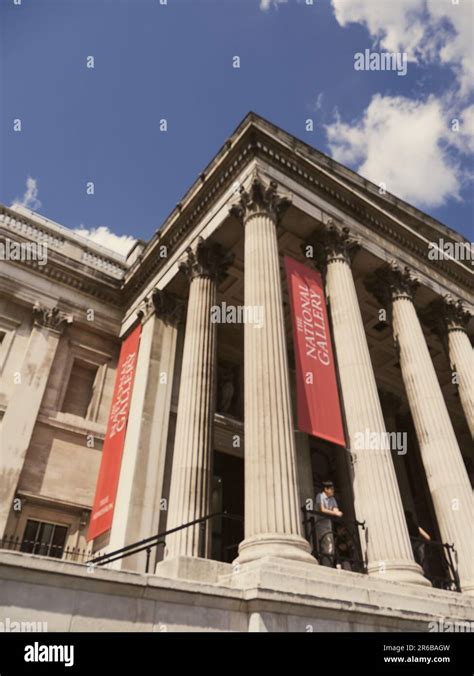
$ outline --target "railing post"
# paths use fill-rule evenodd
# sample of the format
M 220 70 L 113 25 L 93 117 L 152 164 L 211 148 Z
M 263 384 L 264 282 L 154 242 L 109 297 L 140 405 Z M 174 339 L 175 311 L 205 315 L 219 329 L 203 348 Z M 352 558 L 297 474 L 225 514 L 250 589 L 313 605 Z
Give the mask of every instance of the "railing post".
M 444 547 L 447 553 L 448 567 L 453 578 L 453 581 L 458 592 L 461 593 L 461 588 L 460 581 L 457 569 L 457 565 L 454 563 L 452 554 L 451 553 L 451 549 L 454 553 L 454 558 L 457 563 L 457 553 L 453 545 L 445 544 Z
M 199 525 L 199 544 L 198 549 L 200 558 L 206 558 L 205 544 L 206 534 L 206 522 L 202 521 Z

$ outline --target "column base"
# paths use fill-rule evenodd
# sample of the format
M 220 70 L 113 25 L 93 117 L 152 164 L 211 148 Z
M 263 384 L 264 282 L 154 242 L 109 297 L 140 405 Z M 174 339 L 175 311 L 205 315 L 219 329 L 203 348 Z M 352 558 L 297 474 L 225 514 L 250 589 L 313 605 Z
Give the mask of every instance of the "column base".
M 200 582 L 214 584 L 218 582 L 220 576 L 225 575 L 230 575 L 232 571 L 232 565 L 229 563 L 195 557 L 179 555 L 175 557 L 171 557 L 157 563 L 155 570 L 155 575 L 162 577 L 185 580 L 199 581 Z
M 368 575 L 372 577 L 392 581 L 431 587 L 431 583 L 423 574 L 422 568 L 414 562 L 404 560 L 396 561 L 382 561 L 374 562 L 368 565 Z
M 474 585 L 463 586 L 462 581 L 461 579 L 461 587 L 462 593 L 464 596 L 468 596 L 472 598 L 474 598 Z
M 233 561 L 233 565 L 240 565 L 266 557 L 273 557 L 293 560 L 318 565 L 316 559 L 311 555 L 309 543 L 302 537 L 298 535 L 286 535 L 267 533 L 268 534 L 257 535 L 247 538 L 240 544 L 238 557 Z

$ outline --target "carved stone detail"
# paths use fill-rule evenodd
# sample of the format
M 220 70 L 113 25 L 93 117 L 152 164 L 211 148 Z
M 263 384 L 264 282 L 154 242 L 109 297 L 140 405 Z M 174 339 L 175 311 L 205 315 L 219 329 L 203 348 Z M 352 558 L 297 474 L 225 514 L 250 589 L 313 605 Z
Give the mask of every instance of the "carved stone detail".
M 195 277 L 207 277 L 212 279 L 219 283 L 226 277 L 228 268 L 232 263 L 234 259 L 234 254 L 226 250 L 222 245 L 200 237 L 196 246 L 187 248 L 186 253 L 186 259 L 180 263 L 179 268 L 188 278 L 190 281 Z
M 64 331 L 65 327 L 73 321 L 73 316 L 65 313 L 61 312 L 57 306 L 53 308 L 49 308 L 42 306 L 38 301 L 33 307 L 32 312 L 35 325 L 61 333 Z
M 348 227 L 339 226 L 334 224 L 329 224 L 324 230 L 314 233 L 311 238 L 302 245 L 302 251 L 306 257 L 307 247 L 312 247 L 313 253 L 313 261 L 317 268 L 323 272 L 326 270 L 328 264 L 332 262 L 339 261 L 345 262 L 351 264 L 353 257 L 360 247 L 360 242 L 356 237 L 352 236 Z
M 178 324 L 184 317 L 185 306 L 184 301 L 177 298 L 168 292 L 158 289 L 154 289 L 152 293 L 152 302 L 154 310 L 158 317 L 164 320 L 165 322 Z
M 249 189 L 248 191 L 242 186 L 239 191 L 240 195 L 239 201 L 230 207 L 229 213 L 234 216 L 244 224 L 252 217 L 263 213 L 273 219 L 275 223 L 278 223 L 285 210 L 291 205 L 291 198 L 281 195 L 277 192 L 278 184 L 272 179 L 267 186 L 261 178 L 257 171 L 255 172 Z
M 396 260 L 391 260 L 380 268 L 367 278 L 365 285 L 366 289 L 385 307 L 390 311 L 392 302 L 397 299 L 404 298 L 412 301 L 420 282 L 413 274 L 408 266 L 401 266 Z
M 446 294 L 440 302 L 438 306 L 441 311 L 441 315 L 448 331 L 458 330 L 467 331 L 467 328 L 472 315 L 469 310 L 464 307 L 463 302 L 459 299 L 456 300 L 452 295 Z
M 144 298 L 136 313 L 140 320 L 144 322 L 154 313 L 161 319 L 167 323 L 177 324 L 181 322 L 185 313 L 185 305 L 183 300 L 177 298 L 165 290 L 154 289 L 150 295 Z

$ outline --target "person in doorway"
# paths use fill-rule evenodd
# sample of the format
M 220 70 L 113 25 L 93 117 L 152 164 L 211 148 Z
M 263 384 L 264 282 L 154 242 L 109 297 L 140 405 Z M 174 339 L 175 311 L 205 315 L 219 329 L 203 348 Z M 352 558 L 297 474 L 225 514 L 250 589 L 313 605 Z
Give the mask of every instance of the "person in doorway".
M 425 572 L 425 541 L 427 542 L 431 540 L 431 536 L 421 527 L 417 523 L 411 511 L 405 509 L 405 516 L 412 547 L 415 560 L 422 568 Z
M 335 546 L 333 524 L 333 517 L 341 518 L 343 515 L 339 508 L 334 494 L 335 490 L 333 482 L 325 481 L 323 484 L 323 491 L 316 495 L 316 535 L 318 543 L 318 548 L 319 564 L 327 566 L 334 567 L 335 563 Z
M 356 549 L 353 537 L 347 527 L 343 524 L 336 522 L 334 530 L 337 566 L 345 570 L 357 570 Z

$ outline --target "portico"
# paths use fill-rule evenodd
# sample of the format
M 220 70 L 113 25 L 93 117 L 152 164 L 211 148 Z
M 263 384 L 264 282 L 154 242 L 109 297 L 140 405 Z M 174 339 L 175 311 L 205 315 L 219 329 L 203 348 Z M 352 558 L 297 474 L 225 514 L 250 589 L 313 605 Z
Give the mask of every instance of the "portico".
M 151 240 L 125 262 L 107 261 L 108 269 L 98 253 L 74 251 L 90 277 L 68 283 L 50 281 L 34 293 L 37 271 L 22 272 L 21 311 L 4 324 L 22 330 L 1 344 L 8 375 L 22 362 L 35 377 L 22 385 L 36 412 L 16 440 L 14 423 L 22 406 L 19 389 L 5 395 L 3 427 L 16 442 L 14 474 L 3 460 L 0 471 L 10 482 L 2 500 L 3 535 L 13 534 L 21 542 L 21 562 L 11 553 L 4 566 L 24 566 L 24 534 L 33 522 L 70 530 L 68 515 L 75 513 L 78 546 L 84 547 L 112 393 L 114 370 L 123 340 L 139 326 L 141 334 L 111 528 L 91 543 L 94 556 L 165 534 L 160 543 L 104 565 L 96 581 L 82 585 L 108 598 L 107 577 L 127 593 L 143 584 L 174 627 L 187 625 L 180 615 L 203 592 L 212 626 L 226 625 L 225 612 L 231 606 L 236 625 L 256 629 L 300 626 L 306 611 L 316 625 L 328 617 L 336 628 L 340 612 L 348 626 L 368 626 L 374 598 L 374 624 L 420 628 L 430 612 L 466 619 L 472 604 L 472 342 L 474 305 L 471 268 L 463 259 L 430 259 L 428 243 L 442 237 L 460 245 L 462 238 L 418 210 L 389 195 L 381 196 L 373 185 L 258 116 L 249 113 Z M 285 256 L 322 275 L 324 295 L 308 297 L 304 309 L 317 321 L 314 335 L 306 331 L 308 346 L 323 364 L 333 348 L 346 447 L 299 430 L 296 403 L 296 364 L 289 289 L 284 267 Z M 334 569 L 321 565 L 304 528 L 302 506 L 309 508 L 324 480 L 334 481 L 338 503 L 353 532 L 359 568 Z M 433 543 L 427 547 L 430 570 L 415 558 L 407 511 L 430 533 Z M 49 255 L 44 275 L 58 281 L 65 249 L 56 231 L 58 255 Z M 62 373 L 80 374 L 80 382 L 93 387 L 91 396 L 82 400 L 74 387 L 60 384 Z M 446 582 L 446 552 L 456 550 L 460 595 L 452 579 Z M 45 352 L 39 367 L 22 353 L 25 338 Z M 100 321 L 91 333 L 83 312 L 90 293 Z M 5 207 L 1 227 L 18 233 L 17 214 Z M 10 299 L 0 314 L 0 325 L 16 301 L 14 285 L 4 284 Z M 39 322 L 56 306 L 61 322 L 55 327 Z M 25 511 L 15 515 L 12 500 L 22 498 Z M 71 289 L 81 285 L 81 304 L 76 307 Z M 330 322 L 317 326 L 324 305 Z M 190 612 L 189 627 L 199 625 L 198 614 Z M 93 433 L 95 446 L 86 448 L 87 435 Z M 68 581 L 77 574 L 66 566 Z

